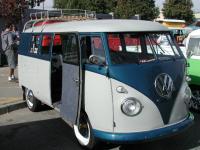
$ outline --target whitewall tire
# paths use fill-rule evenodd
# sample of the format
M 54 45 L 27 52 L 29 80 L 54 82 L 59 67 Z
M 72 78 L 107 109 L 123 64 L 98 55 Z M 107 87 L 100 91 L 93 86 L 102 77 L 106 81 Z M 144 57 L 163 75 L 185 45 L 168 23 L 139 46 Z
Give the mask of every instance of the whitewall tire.
M 89 149 L 93 149 L 95 145 L 95 140 L 93 135 L 92 132 L 91 126 L 87 117 L 85 114 L 81 113 L 79 124 L 80 125 L 74 125 L 74 127 L 73 125 L 74 133 L 77 139 L 81 146 L 87 147 Z

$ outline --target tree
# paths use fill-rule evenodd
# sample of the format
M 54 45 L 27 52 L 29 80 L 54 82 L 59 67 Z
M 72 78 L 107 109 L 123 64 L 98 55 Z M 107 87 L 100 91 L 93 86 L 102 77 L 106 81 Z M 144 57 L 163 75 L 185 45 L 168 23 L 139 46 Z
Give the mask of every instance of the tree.
M 95 1 L 93 2 L 95 3 L 91 3 L 91 5 L 90 9 L 96 11 L 98 13 L 109 13 L 113 11 L 114 9 L 113 10 L 114 6 L 114 1 L 112 0 L 97 0 Z
M 0 0 L 0 17 L 3 17 L 6 22 L 11 22 L 15 24 L 17 24 L 22 18 L 24 14 L 24 10 L 27 9 L 28 9 L 29 6 L 34 7 L 35 5 L 39 5 L 40 3 L 44 1 L 45 0 L 28 0 L 30 1 L 24 0 Z
M 88 0 L 54 0 L 55 8 L 59 8 L 74 9 L 78 9 L 89 10 L 96 11 L 98 13 L 108 13 L 112 11 L 113 5 L 113 0 L 92 0 L 94 1 Z
M 165 2 L 163 6 L 163 13 L 165 17 L 165 18 L 176 19 L 180 19 L 184 20 L 188 23 L 192 23 L 194 19 L 192 8 L 193 6 L 192 0 L 165 0 Z
M 88 0 L 55 0 L 55 7 L 58 8 L 64 8 L 73 9 L 75 8 L 80 9 L 84 9 L 96 11 L 98 13 L 107 13 L 114 12 L 118 18 L 129 18 L 135 15 L 136 14 L 140 14 L 142 20 L 143 19 L 148 20 L 152 20 L 156 18 L 157 17 L 159 13 L 159 9 L 156 7 L 155 6 L 155 0 L 92 0 L 94 1 Z
M 156 18 L 158 16 L 159 12 L 159 8 L 157 7 L 155 7 L 155 0 L 117 0 L 117 4 L 115 10 L 115 14 L 116 14 L 118 18 L 122 18 L 126 19 L 131 17 L 137 14 L 139 14 L 142 20 L 152 20 Z
M 23 17 L 24 9 L 28 8 L 27 7 L 27 2 L 24 0 L 0 0 L 0 17 L 3 17 L 4 18 L 6 22 L 18 23 L 21 18 Z

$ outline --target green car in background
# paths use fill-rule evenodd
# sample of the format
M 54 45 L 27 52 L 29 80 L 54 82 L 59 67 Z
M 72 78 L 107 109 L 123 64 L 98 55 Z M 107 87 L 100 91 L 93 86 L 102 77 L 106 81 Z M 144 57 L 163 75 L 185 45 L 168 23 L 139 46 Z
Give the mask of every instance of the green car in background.
M 200 29 L 194 31 L 189 34 L 186 42 L 187 58 L 189 66 L 188 68 L 188 72 L 189 76 L 191 79 L 191 81 L 189 81 L 189 84 L 192 91 L 192 97 L 190 103 L 190 107 L 196 110 L 200 111 Z

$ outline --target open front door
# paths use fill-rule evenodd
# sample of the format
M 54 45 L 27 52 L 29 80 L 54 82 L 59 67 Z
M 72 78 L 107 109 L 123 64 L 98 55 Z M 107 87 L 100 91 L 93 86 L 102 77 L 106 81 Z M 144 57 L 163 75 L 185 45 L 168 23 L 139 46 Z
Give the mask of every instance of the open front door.
M 80 96 L 81 90 L 81 83 L 80 58 L 80 52 L 79 48 L 78 35 L 74 33 L 71 33 L 67 34 L 61 35 L 62 43 L 63 61 L 62 66 L 63 73 L 62 71 L 62 90 L 61 105 L 60 109 L 61 117 L 68 122 L 75 124 L 80 110 L 80 104 L 81 100 L 79 94 Z

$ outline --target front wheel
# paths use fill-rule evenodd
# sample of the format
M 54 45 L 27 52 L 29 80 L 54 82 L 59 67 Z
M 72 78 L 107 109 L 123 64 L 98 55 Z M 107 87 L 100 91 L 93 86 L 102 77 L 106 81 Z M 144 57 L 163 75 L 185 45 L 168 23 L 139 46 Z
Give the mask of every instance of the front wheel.
M 28 89 L 25 89 L 25 99 L 28 107 L 30 111 L 34 112 L 38 111 L 41 104 L 41 102 L 35 98 L 33 93 L 32 90 Z
M 81 113 L 80 118 L 79 125 L 74 125 L 74 127 L 73 127 L 75 135 L 77 139 L 81 146 L 87 147 L 89 149 L 93 149 L 95 145 L 95 139 L 92 133 L 92 131 L 91 126 L 87 117 L 84 113 Z

